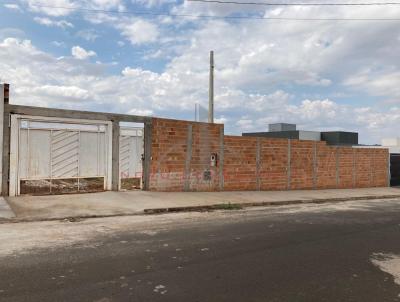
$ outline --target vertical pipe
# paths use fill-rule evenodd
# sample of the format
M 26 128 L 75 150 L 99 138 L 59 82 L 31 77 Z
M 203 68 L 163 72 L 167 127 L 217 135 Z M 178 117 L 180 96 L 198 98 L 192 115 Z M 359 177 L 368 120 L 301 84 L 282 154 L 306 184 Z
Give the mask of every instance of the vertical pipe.
M 214 123 L 214 52 L 212 51 L 210 51 L 210 62 L 209 81 L 209 102 L 208 121 L 210 123 Z

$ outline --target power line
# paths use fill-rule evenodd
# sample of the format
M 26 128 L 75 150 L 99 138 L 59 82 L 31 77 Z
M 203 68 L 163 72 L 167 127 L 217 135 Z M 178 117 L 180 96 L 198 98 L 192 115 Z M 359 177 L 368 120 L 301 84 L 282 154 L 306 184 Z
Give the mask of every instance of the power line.
M 192 2 L 214 3 L 221 4 L 227 4 L 244 5 L 248 5 L 271 6 L 387 6 L 400 5 L 400 2 L 377 2 L 343 3 L 288 3 L 254 2 L 242 2 L 238 1 L 208 0 L 187 0 L 185 1 Z
M 253 16 L 226 16 L 204 15 L 180 14 L 175 14 L 159 12 L 143 11 L 126 11 L 114 10 L 94 9 L 77 7 L 73 7 L 57 6 L 37 4 L 31 3 L 30 6 L 42 8 L 59 9 L 92 13 L 120 14 L 133 15 L 161 16 L 176 17 L 188 18 L 209 19 L 218 19 L 239 20 L 243 19 L 250 20 L 270 20 L 293 21 L 378 21 L 376 22 L 384 21 L 382 22 L 391 21 L 400 21 L 400 17 L 398 18 L 308 18 L 286 17 L 275 17 Z

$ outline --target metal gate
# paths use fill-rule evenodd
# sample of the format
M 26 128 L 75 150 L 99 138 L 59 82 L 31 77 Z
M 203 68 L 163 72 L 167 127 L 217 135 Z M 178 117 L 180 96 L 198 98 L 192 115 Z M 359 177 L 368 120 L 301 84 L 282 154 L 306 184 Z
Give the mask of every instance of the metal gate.
M 119 146 L 120 150 L 120 189 L 124 189 L 128 190 L 135 189 L 140 189 L 142 186 L 142 168 L 143 164 L 142 160 L 143 150 L 143 128 L 131 127 L 121 127 L 120 134 L 120 142 Z
M 400 154 L 396 153 L 391 153 L 390 156 L 390 185 L 393 186 L 400 186 Z
M 11 120 L 10 177 L 10 196 L 25 194 L 57 194 L 100 191 L 111 188 L 111 122 L 103 121 L 94 121 L 67 119 L 56 119 L 41 117 L 18 115 L 12 115 Z

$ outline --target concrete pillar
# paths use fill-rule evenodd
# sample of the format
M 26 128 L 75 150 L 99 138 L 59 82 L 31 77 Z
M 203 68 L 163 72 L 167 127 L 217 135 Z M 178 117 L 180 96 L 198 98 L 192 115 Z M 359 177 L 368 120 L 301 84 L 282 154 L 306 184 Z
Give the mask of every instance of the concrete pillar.
M 152 121 L 148 122 L 145 122 L 144 133 L 144 153 L 143 174 L 143 190 L 149 190 L 150 188 L 150 176 L 151 170 L 152 152 Z
M 340 164 L 339 159 L 340 161 L 339 153 L 340 155 L 340 148 L 338 147 L 336 147 L 335 161 L 336 163 L 335 169 L 336 183 L 336 188 L 339 188 L 340 182 Z
M 1 188 L 1 196 L 7 196 L 9 191 L 8 184 L 9 160 L 10 140 L 9 142 L 10 136 L 10 130 L 9 125 L 10 119 L 9 112 L 5 109 L 5 105 L 9 103 L 9 84 L 2 84 L 0 87 L 0 131 L 1 147 L 0 149 L 2 162 L 0 166 L 1 172 L 1 181 L 0 179 L 1 184 L 0 188 Z
M 119 121 L 113 121 L 112 124 L 112 190 L 114 191 L 118 191 L 119 189 L 120 174 L 119 169 L 120 160 L 119 159 L 119 152 L 120 132 L 120 128 Z
M 2 84 L 0 84 L 0 146 L 2 146 L 3 146 L 3 130 L 4 112 L 4 85 Z M 1 195 L 3 195 L 2 185 L 3 173 L 2 164 L 0 164 L 0 176 L 1 174 L 0 181 Z M 1 147 L 0 150 L 0 157 L 2 160 L 3 156 L 3 148 Z
M 317 187 L 317 173 L 318 165 L 317 148 L 317 144 L 315 141 L 313 144 L 313 189 L 316 189 Z
M 192 124 L 188 125 L 187 134 L 186 151 L 185 170 L 184 189 L 184 191 L 189 191 L 190 189 L 190 181 L 191 167 L 192 151 L 192 147 L 193 133 Z
M 290 190 L 291 188 L 291 139 L 288 139 L 287 159 L 287 189 Z
M 219 190 L 222 191 L 224 190 L 224 128 L 223 126 L 220 132 L 219 143 L 220 150 L 218 163 L 219 169 Z
M 257 137 L 256 154 L 256 189 L 259 191 L 261 188 L 260 172 L 261 166 L 261 138 L 259 137 Z

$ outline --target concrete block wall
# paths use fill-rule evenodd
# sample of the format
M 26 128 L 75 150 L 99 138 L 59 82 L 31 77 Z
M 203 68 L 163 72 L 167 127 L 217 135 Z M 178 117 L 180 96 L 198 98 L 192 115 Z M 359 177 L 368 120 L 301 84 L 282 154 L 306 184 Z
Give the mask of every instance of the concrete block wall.
M 266 138 L 234 136 L 223 136 L 224 130 L 223 125 L 171 120 L 154 118 L 152 126 L 152 156 L 150 172 L 150 190 L 161 191 L 271 190 L 379 187 L 388 186 L 388 150 L 380 148 L 358 148 L 329 146 L 324 142 Z M 216 167 L 210 165 L 210 153 L 216 153 L 218 157 L 218 163 Z M 210 178 L 205 177 L 206 172 Z

